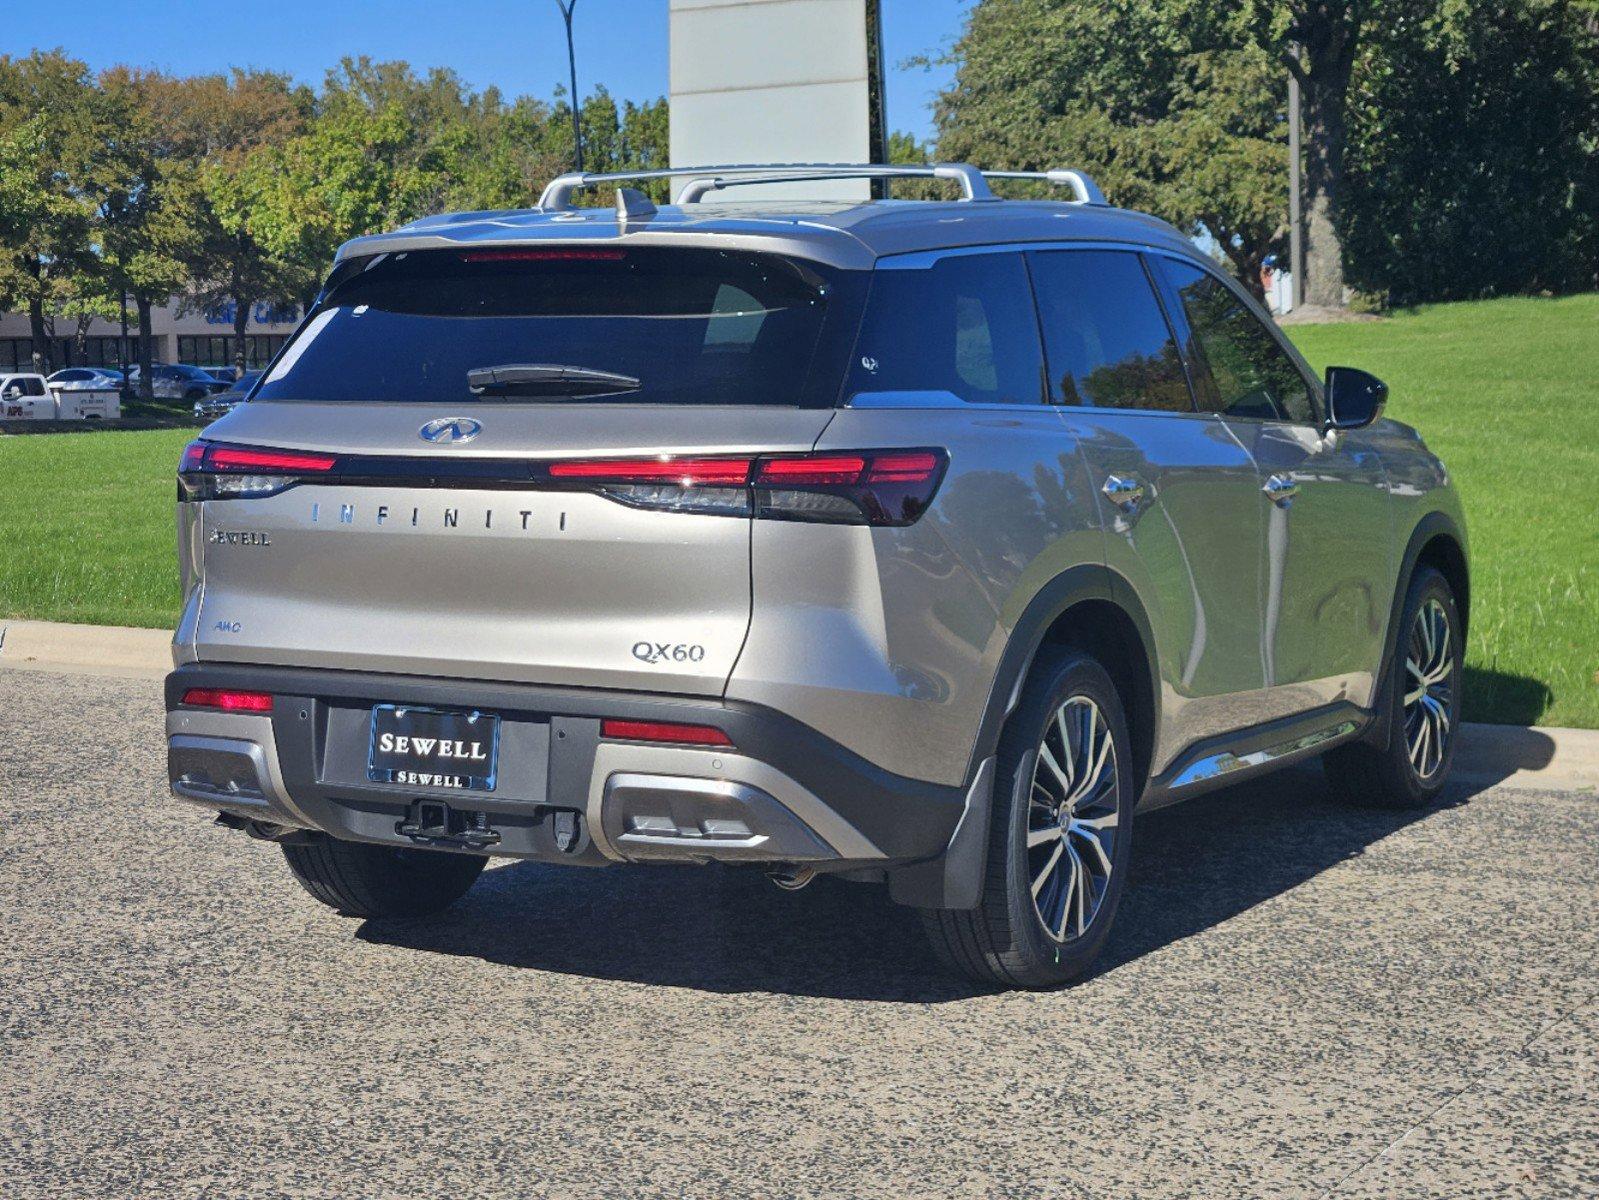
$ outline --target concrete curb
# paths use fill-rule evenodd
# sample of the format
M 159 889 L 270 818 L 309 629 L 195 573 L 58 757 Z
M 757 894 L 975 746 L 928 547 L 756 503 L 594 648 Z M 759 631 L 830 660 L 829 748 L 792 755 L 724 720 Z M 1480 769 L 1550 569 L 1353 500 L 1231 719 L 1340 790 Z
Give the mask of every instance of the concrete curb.
M 172 669 L 171 634 L 162 630 L 84 625 L 24 620 L 0 621 L 0 670 L 37 670 L 160 679 Z
M 1599 730 L 1586 730 L 1474 724 L 1466 724 L 1457 752 L 1454 775 L 1461 782 L 1536 790 L 1570 790 L 1599 791 Z M 171 635 L 163 630 L 94 626 L 23 620 L 0 621 L 0 674 L 7 670 L 33 670 L 104 675 L 158 680 L 171 670 Z

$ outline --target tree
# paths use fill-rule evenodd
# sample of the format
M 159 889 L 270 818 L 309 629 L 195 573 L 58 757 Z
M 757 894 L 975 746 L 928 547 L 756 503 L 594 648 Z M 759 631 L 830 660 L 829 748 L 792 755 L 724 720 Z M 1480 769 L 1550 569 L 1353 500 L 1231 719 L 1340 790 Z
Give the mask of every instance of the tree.
M 57 319 L 68 321 L 72 329 L 73 351 L 70 361 L 83 362 L 87 356 L 87 339 L 93 320 L 115 321 L 120 315 L 120 296 L 111 290 L 111 281 L 102 261 L 97 256 L 91 269 L 65 279 L 55 304 L 46 317 L 46 323 L 53 338 L 58 332 Z
M 93 235 L 99 182 L 93 175 L 115 128 L 112 118 L 85 65 L 57 51 L 36 52 L 23 59 L 0 57 L 0 223 L 0 305 L 25 305 L 29 315 L 35 369 L 46 373 L 53 369 L 48 315 L 67 295 L 75 278 L 94 271 Z
M 1258 46 L 1300 81 L 1304 126 L 1305 300 L 1310 305 L 1339 308 L 1345 305 L 1345 263 L 1340 239 L 1348 131 L 1348 102 L 1355 66 L 1382 0 L 1246 0 L 1244 20 Z
M 1445 7 L 1431 0 L 1385 0 L 1382 39 L 1369 42 L 1357 65 L 1351 96 L 1347 179 L 1343 217 L 1345 258 L 1351 283 L 1399 303 L 1476 297 L 1511 291 L 1564 291 L 1594 287 L 1599 277 L 1599 28 L 1590 29 L 1587 14 L 1560 0 L 1463 0 Z
M 1260 268 L 1285 235 L 1283 188 L 1284 128 L 1272 57 L 1254 42 L 1235 9 L 1231 21 L 1215 16 L 1208 7 L 1126 0 L 1107 5 L 1085 0 L 984 0 L 974 8 L 953 53 L 959 65 L 954 83 L 936 102 L 939 156 L 1019 170 L 1071 165 L 1090 171 L 1113 201 L 1159 214 L 1188 232 L 1211 237 L 1247 287 L 1261 295 Z
M 116 133 L 96 167 L 100 204 L 98 228 L 101 255 L 114 286 L 132 296 L 137 306 L 139 337 L 140 397 L 152 399 L 151 310 L 185 288 L 200 240 L 198 186 L 194 164 L 178 153 L 176 142 L 160 122 L 155 96 L 168 82 L 160 75 L 117 67 L 100 75 L 100 91 L 115 113 Z
M 196 166 L 199 230 L 190 264 L 191 285 L 180 302 L 183 311 L 232 308 L 234 366 L 241 372 L 248 366 L 247 331 L 251 312 L 259 301 L 288 301 L 303 295 L 311 281 L 293 264 L 269 251 L 254 234 L 249 193 L 238 182 L 251 150 L 288 139 L 303 130 L 315 103 L 308 89 L 294 86 L 285 74 L 238 70 L 227 73 L 154 81 L 147 98 L 177 157 Z

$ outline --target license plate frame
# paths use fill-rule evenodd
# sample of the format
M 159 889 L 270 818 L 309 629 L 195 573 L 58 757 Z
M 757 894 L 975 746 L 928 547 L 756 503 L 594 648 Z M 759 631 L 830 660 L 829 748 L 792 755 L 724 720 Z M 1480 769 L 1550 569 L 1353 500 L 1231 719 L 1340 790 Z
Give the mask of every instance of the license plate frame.
M 478 710 L 442 709 L 421 705 L 377 704 L 370 710 L 367 776 L 369 782 L 447 792 L 494 792 L 498 779 L 501 717 Z M 381 745 L 385 734 L 395 740 L 406 738 L 406 750 Z M 446 743 L 465 752 L 446 756 L 434 751 Z M 411 746 L 417 737 L 426 744 L 419 755 Z

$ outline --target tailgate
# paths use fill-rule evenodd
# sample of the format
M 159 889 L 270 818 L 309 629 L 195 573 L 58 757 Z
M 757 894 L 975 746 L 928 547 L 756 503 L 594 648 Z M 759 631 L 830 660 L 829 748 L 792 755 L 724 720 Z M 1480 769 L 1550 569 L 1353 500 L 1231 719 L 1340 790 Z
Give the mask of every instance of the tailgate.
M 482 431 L 468 443 L 430 446 L 418 437 L 424 423 L 463 414 L 420 406 L 252 402 L 207 430 L 207 439 L 241 445 L 405 458 L 416 467 L 392 485 L 308 481 L 272 496 L 205 501 L 202 519 L 203 582 L 194 649 L 199 659 L 715 695 L 721 694 L 747 633 L 750 616 L 750 523 L 748 518 L 639 509 L 591 492 L 543 490 L 517 481 L 515 465 L 533 460 L 808 450 L 831 415 L 829 410 L 549 404 L 486 405 L 468 410 Z M 461 482 L 427 476 L 439 459 L 509 464 L 504 478 Z

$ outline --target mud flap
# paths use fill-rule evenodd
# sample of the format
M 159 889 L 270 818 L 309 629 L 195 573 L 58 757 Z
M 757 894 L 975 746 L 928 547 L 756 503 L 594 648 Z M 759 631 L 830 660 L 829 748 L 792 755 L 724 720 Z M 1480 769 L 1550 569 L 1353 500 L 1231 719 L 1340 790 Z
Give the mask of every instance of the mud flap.
M 964 810 L 945 851 L 935 858 L 892 871 L 888 879 L 891 898 L 897 903 L 927 909 L 964 910 L 976 909 L 981 900 L 986 869 L 995 759 L 990 757 L 982 761 L 967 795 Z

